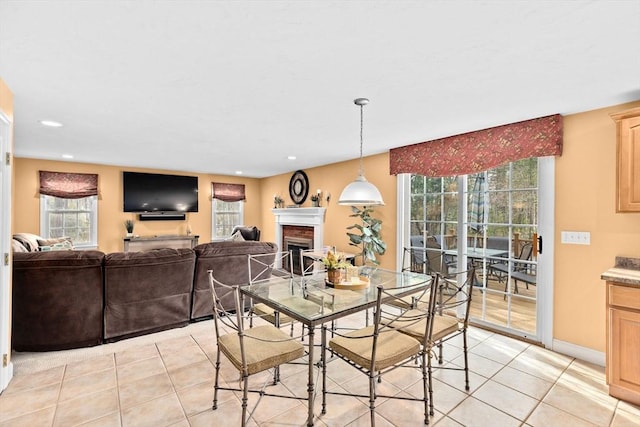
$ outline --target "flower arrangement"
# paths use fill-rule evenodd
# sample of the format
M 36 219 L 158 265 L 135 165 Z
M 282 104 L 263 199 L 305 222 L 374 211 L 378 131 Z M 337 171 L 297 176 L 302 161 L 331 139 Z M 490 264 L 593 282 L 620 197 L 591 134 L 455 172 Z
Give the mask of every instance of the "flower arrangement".
M 328 271 L 336 270 L 344 268 L 352 265 L 344 259 L 344 254 L 339 253 L 335 253 L 332 251 L 328 251 L 327 255 L 320 261 L 324 264 Z
M 125 219 L 124 225 L 127 232 L 128 233 L 132 233 L 134 228 L 134 224 L 133 220 L 127 219 L 126 221 Z
M 274 195 L 274 208 L 283 208 L 284 206 L 284 201 L 278 194 Z

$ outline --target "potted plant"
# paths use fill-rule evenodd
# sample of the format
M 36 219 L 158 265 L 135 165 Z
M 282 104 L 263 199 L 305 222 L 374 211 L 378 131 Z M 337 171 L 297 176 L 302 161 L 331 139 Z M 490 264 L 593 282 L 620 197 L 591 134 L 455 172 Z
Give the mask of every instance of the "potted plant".
M 327 281 L 333 284 L 339 283 L 341 278 L 341 270 L 351 265 L 351 264 L 346 261 L 343 254 L 331 251 L 328 251 L 327 254 L 321 261 L 327 269 Z
M 347 227 L 347 230 L 358 230 L 359 233 L 347 232 L 350 240 L 349 245 L 359 247 L 362 251 L 356 255 L 362 257 L 362 265 L 366 265 L 367 260 L 376 265 L 380 265 L 375 254 L 381 255 L 385 253 L 386 249 L 386 244 L 381 238 L 381 233 L 382 221 L 371 216 L 375 209 L 366 206 L 361 209 L 355 206 L 351 206 L 352 212 L 351 217 L 355 217 L 360 219 L 360 223 Z
M 133 236 L 134 224 L 133 220 L 127 219 L 124 223 L 126 231 L 127 231 L 127 237 L 129 237 Z

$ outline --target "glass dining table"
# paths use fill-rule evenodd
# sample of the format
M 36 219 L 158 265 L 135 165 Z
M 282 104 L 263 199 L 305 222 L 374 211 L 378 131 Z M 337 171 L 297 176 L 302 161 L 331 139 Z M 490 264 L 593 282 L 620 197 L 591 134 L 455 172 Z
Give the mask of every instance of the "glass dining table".
M 359 278 L 357 282 L 339 284 L 339 287 L 331 287 L 326 281 L 326 273 L 322 273 L 290 279 L 275 276 L 263 281 L 240 287 L 243 298 L 251 298 L 255 302 L 263 303 L 275 310 L 288 316 L 306 326 L 308 330 L 308 411 L 307 426 L 313 426 L 314 418 L 313 410 L 314 406 L 314 336 L 316 327 L 351 314 L 367 310 L 376 305 L 377 289 L 380 286 L 396 297 L 403 297 L 414 293 L 416 287 L 427 284 L 431 281 L 431 276 L 408 271 L 398 272 L 365 266 L 359 268 Z M 363 283 L 369 284 L 361 289 Z

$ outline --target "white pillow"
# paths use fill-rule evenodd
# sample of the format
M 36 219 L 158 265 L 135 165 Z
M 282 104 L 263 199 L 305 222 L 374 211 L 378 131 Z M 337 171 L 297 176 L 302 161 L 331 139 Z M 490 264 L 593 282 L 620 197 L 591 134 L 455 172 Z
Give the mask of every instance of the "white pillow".
M 231 241 L 237 242 L 241 242 L 245 241 L 245 240 L 240 231 L 237 231 L 231 235 Z

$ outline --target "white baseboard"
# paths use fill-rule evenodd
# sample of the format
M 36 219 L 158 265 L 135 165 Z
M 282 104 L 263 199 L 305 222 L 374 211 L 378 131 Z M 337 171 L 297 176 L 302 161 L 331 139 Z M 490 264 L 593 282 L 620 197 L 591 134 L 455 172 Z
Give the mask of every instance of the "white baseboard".
M 552 350 L 556 352 L 592 363 L 604 367 L 606 360 L 606 356 L 604 352 L 597 351 L 589 348 L 578 346 L 574 344 L 554 339 L 552 343 L 553 347 Z

